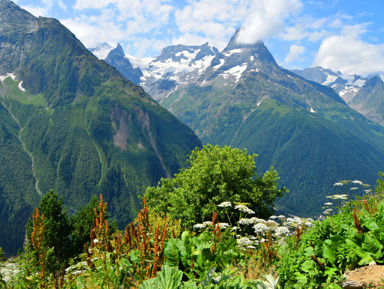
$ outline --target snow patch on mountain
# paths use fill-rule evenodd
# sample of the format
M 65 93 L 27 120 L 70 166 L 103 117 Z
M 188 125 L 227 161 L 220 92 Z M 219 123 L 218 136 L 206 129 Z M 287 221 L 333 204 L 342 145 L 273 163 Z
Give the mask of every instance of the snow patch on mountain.
M 8 73 L 4 76 L 0 76 L 0 81 L 1 81 L 3 82 L 6 78 L 11 77 L 13 81 L 14 79 L 15 81 L 16 77 L 14 73 Z
M 328 86 L 330 84 L 334 83 L 338 77 L 339 76 L 328 74 L 327 77 L 326 81 L 322 84 Z
M 237 53 L 241 53 L 243 51 L 240 49 L 233 49 L 228 51 L 227 51 L 223 53 L 224 55 L 228 57 L 232 55 L 233 54 Z
M 225 59 L 220 59 L 220 63 L 214 66 L 213 69 L 216 70 L 220 68 L 225 62 Z
M 233 76 L 236 78 L 236 82 L 238 82 L 240 80 L 242 73 L 246 70 L 247 66 L 247 63 L 243 63 L 242 65 L 238 65 L 233 67 L 221 74 L 219 75 L 222 75 L 226 80 L 229 76 Z
M 20 81 L 18 85 L 18 87 L 21 91 L 25 92 L 25 88 L 23 87 L 22 86 L 23 81 Z

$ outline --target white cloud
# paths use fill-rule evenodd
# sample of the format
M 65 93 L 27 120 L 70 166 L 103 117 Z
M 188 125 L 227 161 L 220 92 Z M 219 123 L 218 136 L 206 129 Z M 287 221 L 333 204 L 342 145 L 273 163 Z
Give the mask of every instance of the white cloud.
M 292 62 L 297 60 L 304 53 L 306 49 L 304 46 L 292 45 L 291 44 L 290 50 L 283 63 L 286 64 L 288 64 Z
M 22 6 L 22 8 L 26 10 L 30 13 L 36 17 L 42 16 L 46 16 L 48 13 L 48 11 L 46 7 L 42 7 L 29 5 L 27 6 Z
M 366 75 L 377 72 L 384 71 L 384 44 L 378 45 L 370 44 L 361 40 L 360 35 L 364 33 L 366 24 L 359 24 L 361 25 L 346 26 L 340 34 L 326 38 L 322 43 L 315 57 L 313 64 L 315 66 L 321 66 L 325 68 L 329 68 L 335 71 L 340 71 L 345 74 L 355 74 Z
M 60 7 L 64 10 L 67 10 L 67 7 L 62 0 L 58 0 L 58 3 Z
M 285 28 L 285 20 L 291 15 L 297 14 L 302 8 L 302 4 L 300 0 L 261 0 L 251 6 L 251 12 L 247 17 L 243 25 L 242 26 L 237 39 L 238 42 L 247 44 L 254 43 L 260 40 L 264 40 L 275 36 Z
M 250 0 L 235 0 L 227 1 L 205 0 L 198 1 L 190 1 L 187 6 L 176 10 L 175 15 L 175 20 L 179 30 L 182 34 L 177 38 L 181 40 L 185 40 L 190 43 L 201 39 L 202 42 L 193 44 L 200 44 L 207 41 L 220 49 L 224 48 L 228 40 L 234 33 L 236 29 L 245 18 L 249 12 L 249 8 L 254 1 Z
M 118 1 L 100 0 L 77 0 L 73 8 L 76 9 L 80 10 L 89 8 L 96 9 L 101 9 L 106 7 L 110 4 L 113 4 L 117 2 Z
M 88 47 L 96 43 L 101 42 L 107 42 L 111 44 L 114 44 L 118 42 L 122 39 L 126 39 L 127 38 L 120 26 L 112 22 L 104 21 L 97 23 L 92 22 L 87 19 L 79 18 L 74 19 L 69 19 L 61 20 L 61 23 L 67 27 L 67 28 L 75 33 L 76 37 L 80 39 L 86 47 Z

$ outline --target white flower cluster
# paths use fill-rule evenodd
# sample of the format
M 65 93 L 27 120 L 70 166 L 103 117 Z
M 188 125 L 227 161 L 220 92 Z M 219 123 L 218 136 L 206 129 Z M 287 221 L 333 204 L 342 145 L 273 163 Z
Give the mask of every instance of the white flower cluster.
M 344 184 L 340 182 L 338 182 L 333 185 L 335 186 L 343 186 Z
M 269 227 L 263 223 L 258 223 L 254 225 L 253 228 L 255 231 L 255 233 L 262 233 L 266 231 L 269 231 Z
M 333 210 L 332 208 L 330 208 L 326 209 L 323 213 L 323 214 L 327 215 L 331 213 Z
M 314 220 L 310 218 L 301 218 L 294 216 L 288 218 L 283 215 L 273 215 L 267 220 L 255 217 L 241 218 L 237 223 L 235 227 L 227 223 L 219 223 L 220 229 L 228 229 L 232 234 L 236 234 L 237 242 L 238 246 L 244 250 L 251 249 L 255 249 L 267 239 L 267 235 L 270 233 L 274 241 L 279 243 L 284 242 L 284 238 L 293 234 L 297 226 L 302 227 L 309 227 L 313 226 Z M 234 205 L 230 202 L 223 202 L 217 206 L 221 208 L 231 207 L 242 212 L 249 214 L 255 214 L 255 212 L 244 205 Z M 204 221 L 206 222 L 192 226 L 196 229 L 206 229 L 212 226 L 212 221 Z M 252 228 L 252 232 L 248 230 Z M 332 203 L 328 203 L 330 206 Z M 246 227 L 251 226 L 253 227 Z M 245 235 L 250 234 L 252 235 Z
M 206 225 L 204 224 L 197 224 L 193 225 L 193 228 L 198 229 L 202 229 L 206 227 Z
M 236 209 L 243 212 L 250 214 L 255 214 L 255 212 L 247 207 L 248 206 L 242 205 L 236 205 L 235 208 Z
M 285 227 L 281 226 L 274 228 L 275 236 L 288 236 L 292 233 Z
M 253 245 L 254 245 L 255 242 L 249 238 L 247 237 L 242 237 L 238 239 L 237 238 L 237 242 L 238 246 L 243 247 L 247 247 Z
M 326 198 L 328 198 L 336 200 L 340 199 L 341 200 L 346 200 L 348 199 L 348 195 L 346 194 L 334 194 L 336 195 L 326 196 Z
M 363 183 L 361 181 L 357 180 L 353 180 L 352 183 L 356 184 L 363 185 Z
M 217 206 L 219 207 L 232 207 L 232 206 L 231 202 L 222 202 L 222 203 Z

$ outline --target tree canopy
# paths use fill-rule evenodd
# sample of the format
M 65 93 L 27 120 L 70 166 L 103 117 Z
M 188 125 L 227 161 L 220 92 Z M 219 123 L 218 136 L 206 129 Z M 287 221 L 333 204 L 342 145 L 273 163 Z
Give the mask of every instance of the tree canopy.
M 272 168 L 262 176 L 258 176 L 255 162 L 256 154 L 249 155 L 246 150 L 241 150 L 236 148 L 207 145 L 200 149 L 195 149 L 191 154 L 188 160 L 188 167 L 182 170 L 171 179 L 162 178 L 157 187 L 148 187 L 145 196 L 148 205 L 153 211 L 167 213 L 174 218 L 181 219 L 183 226 L 190 227 L 194 224 L 208 220 L 212 217 L 212 213 L 217 210 L 217 205 L 223 202 L 242 203 L 247 203 L 250 208 L 255 211 L 256 216 L 266 218 L 274 212 L 273 205 L 276 197 L 280 197 L 288 191 L 284 188 L 279 189 L 277 184 L 278 176 L 277 172 Z M 231 219 L 234 212 L 227 216 Z

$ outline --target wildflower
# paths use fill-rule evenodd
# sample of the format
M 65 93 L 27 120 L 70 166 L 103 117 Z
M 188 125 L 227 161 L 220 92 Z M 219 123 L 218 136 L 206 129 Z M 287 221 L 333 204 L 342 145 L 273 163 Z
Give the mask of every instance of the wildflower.
M 278 223 L 272 220 L 269 220 L 265 222 L 269 223 L 267 224 L 274 225 L 278 225 Z
M 266 220 L 262 219 L 256 217 L 252 217 L 251 219 L 252 223 L 256 223 L 265 222 L 265 221 Z
M 311 218 L 307 218 L 307 222 L 313 222 L 315 221 Z
M 327 203 L 323 203 L 325 204 L 323 205 L 330 206 L 334 204 L 330 202 L 326 202 Z
M 251 224 L 253 223 L 251 219 L 245 218 L 243 218 L 239 220 L 238 223 L 242 225 L 246 225 Z
M 356 184 L 363 185 L 363 183 L 361 181 L 357 180 L 353 180 L 352 183 Z
M 231 202 L 222 202 L 222 203 L 217 206 L 219 207 L 231 207 L 232 206 Z
M 251 245 L 246 247 L 249 249 L 256 249 L 256 247 Z
M 201 229 L 206 227 L 206 224 L 196 224 L 192 227 L 196 229 Z
M 343 186 L 344 184 L 340 182 L 338 182 L 333 185 L 335 186 Z
M 285 227 L 280 226 L 280 227 L 275 228 L 275 235 L 278 236 L 286 235 L 286 236 L 290 234 L 290 231 Z
M 206 221 L 202 223 L 204 224 L 203 225 L 207 226 L 208 225 L 212 225 L 212 221 Z
M 220 228 L 223 229 L 227 228 L 229 225 L 228 223 L 219 223 Z
M 273 215 L 268 218 L 270 219 L 276 219 L 280 217 Z
M 232 230 L 237 230 L 238 228 L 239 227 L 236 226 L 232 227 Z
M 371 189 L 368 189 L 363 191 L 366 193 L 370 193 L 371 191 Z
M 284 219 L 286 217 L 283 215 L 279 215 L 278 218 L 280 219 Z
M 355 187 L 351 187 L 353 188 L 350 188 L 350 190 L 357 190 L 359 188 Z
M 240 246 L 249 246 L 254 244 L 254 242 L 248 238 L 246 237 L 242 237 L 244 238 L 237 239 L 237 244 Z
M 254 225 L 253 228 L 257 234 L 259 232 L 268 231 L 269 229 L 270 228 L 266 225 L 262 223 L 258 223 Z
M 236 204 L 235 209 L 238 209 L 240 211 L 245 212 L 249 214 L 255 214 L 255 212 L 244 205 L 237 205 Z
M 322 213 L 325 214 L 326 214 L 326 215 L 331 213 L 331 212 L 334 210 L 330 208 L 326 210 Z

